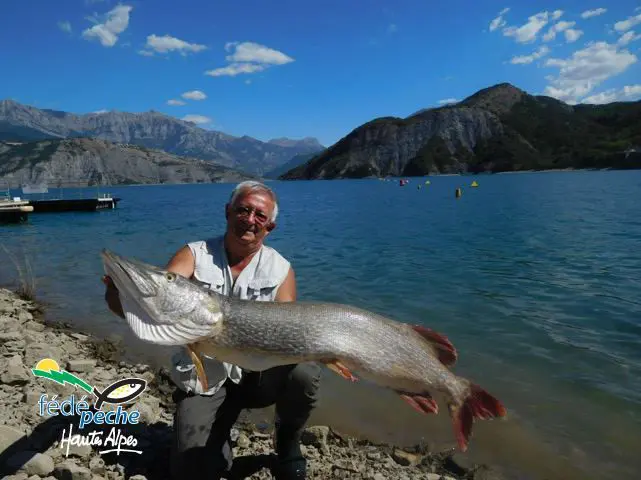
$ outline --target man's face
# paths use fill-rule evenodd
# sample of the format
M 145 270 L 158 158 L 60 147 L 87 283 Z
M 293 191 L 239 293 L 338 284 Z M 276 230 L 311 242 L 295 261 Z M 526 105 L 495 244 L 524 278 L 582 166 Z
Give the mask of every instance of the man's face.
M 275 226 L 271 221 L 274 205 L 269 195 L 262 193 L 251 193 L 238 196 L 234 204 L 228 204 L 226 208 L 226 213 L 228 225 L 228 231 L 239 242 L 245 244 L 253 244 L 261 242 L 264 238 Z

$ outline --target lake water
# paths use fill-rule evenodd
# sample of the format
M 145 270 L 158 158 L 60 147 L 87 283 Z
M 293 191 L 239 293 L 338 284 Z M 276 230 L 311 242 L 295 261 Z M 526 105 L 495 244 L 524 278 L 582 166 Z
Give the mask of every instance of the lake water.
M 296 268 L 300 300 L 334 301 L 363 307 L 402 321 L 427 325 L 447 335 L 460 352 L 456 372 L 473 379 L 503 401 L 510 412 L 507 421 L 476 422 L 467 457 L 501 466 L 507 473 L 526 472 L 514 478 L 638 478 L 641 466 L 641 278 L 641 171 L 623 172 L 571 172 L 512 174 L 472 177 L 432 177 L 430 186 L 418 177 L 402 188 L 396 182 L 369 180 L 271 182 L 280 197 L 280 222 L 267 241 L 289 259 Z M 0 226 L 0 242 L 18 257 L 28 256 L 38 281 L 38 295 L 52 305 L 48 314 L 100 335 L 122 335 L 135 351 L 162 363 L 166 351 L 136 342 L 121 321 L 107 311 L 103 298 L 99 252 L 103 247 L 161 265 L 186 242 L 219 234 L 224 230 L 224 206 L 233 185 L 218 184 L 110 188 L 122 200 L 116 211 L 31 215 L 28 225 Z M 437 449 L 455 446 L 446 408 L 437 416 L 421 416 L 391 393 L 363 384 L 351 384 L 328 372 L 315 420 L 373 439 L 405 443 L 428 442 Z M 15 269 L 0 248 L 0 284 L 15 278 Z M 454 189 L 462 186 L 462 198 L 455 198 Z M 468 188 L 474 178 L 480 187 Z

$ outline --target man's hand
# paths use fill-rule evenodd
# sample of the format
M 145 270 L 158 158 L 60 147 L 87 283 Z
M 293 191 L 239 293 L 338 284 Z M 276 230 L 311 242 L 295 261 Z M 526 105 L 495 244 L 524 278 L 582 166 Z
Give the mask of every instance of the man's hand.
M 106 275 L 102 277 L 102 282 L 106 285 L 105 300 L 110 310 L 115 314 L 119 316 L 124 319 L 125 318 L 121 303 L 119 297 L 119 293 L 115 285 L 112 280 L 109 276 Z

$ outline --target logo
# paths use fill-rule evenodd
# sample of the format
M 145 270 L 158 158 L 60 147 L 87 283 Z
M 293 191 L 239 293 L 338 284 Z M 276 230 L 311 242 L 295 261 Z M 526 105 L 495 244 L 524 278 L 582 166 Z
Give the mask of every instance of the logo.
M 63 385 L 67 384 L 80 389 L 95 397 L 95 401 L 92 408 L 86 400 L 87 395 L 83 395 L 79 401 L 71 394 L 66 400 L 58 401 L 56 394 L 50 398 L 47 394 L 42 394 L 38 401 L 38 412 L 40 416 L 54 416 L 61 415 L 70 417 L 79 416 L 79 430 L 88 426 L 95 425 L 110 426 L 109 433 L 104 438 L 104 429 L 92 431 L 86 434 L 73 434 L 73 422 L 69 426 L 69 433 L 64 429 L 59 448 L 66 448 L 66 457 L 71 446 L 87 446 L 104 448 L 97 453 L 102 454 L 116 452 L 118 456 L 122 452 L 142 454 L 141 450 L 122 447 L 136 447 L 138 442 L 133 436 L 124 434 L 119 426 L 138 424 L 140 412 L 134 409 L 124 410 L 121 404 L 130 403 L 141 395 L 147 387 L 147 381 L 139 378 L 127 378 L 114 382 L 101 391 L 70 372 L 61 369 L 56 361 L 48 357 L 39 361 L 32 371 L 33 375 Z M 116 405 L 116 409 L 100 410 L 104 404 Z

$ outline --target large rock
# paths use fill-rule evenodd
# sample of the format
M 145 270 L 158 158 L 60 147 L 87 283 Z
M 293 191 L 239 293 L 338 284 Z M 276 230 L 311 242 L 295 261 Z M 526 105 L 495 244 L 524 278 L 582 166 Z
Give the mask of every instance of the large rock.
M 61 349 L 53 344 L 41 342 L 43 343 L 35 343 L 29 346 L 24 355 L 24 363 L 30 368 L 35 368 L 35 366 L 41 359 L 50 358 L 55 360 L 60 364 L 62 360 L 62 353 Z
M 31 376 L 23 364 L 22 359 L 18 354 L 9 359 L 5 370 L 0 377 L 0 381 L 4 384 L 13 385 L 22 385 L 27 383 L 31 380 Z
M 66 369 L 71 372 L 80 373 L 88 372 L 94 369 L 96 365 L 96 360 L 90 359 L 75 359 L 73 360 L 69 360 L 67 363 Z M 66 347 L 65 350 L 69 351 Z
M 3 343 L 14 340 L 22 339 L 22 334 L 19 332 L 14 330 L 12 331 L 0 332 L 0 342 Z
M 143 394 L 138 402 L 134 408 L 137 409 L 140 413 L 139 421 L 148 424 L 153 424 L 157 422 L 159 418 L 160 406 L 160 400 L 152 395 L 147 395 Z
M 55 467 L 54 474 L 55 477 L 60 480 L 92 480 L 92 474 L 90 470 L 84 467 L 77 465 L 71 461 L 67 460 Z
M 5 450 L 13 445 L 17 442 L 22 439 L 26 439 L 26 436 L 24 432 L 12 427 L 4 425 L 0 425 L 0 454 L 2 454 Z
M 14 469 L 22 470 L 28 475 L 37 475 L 41 477 L 50 474 L 54 469 L 54 463 L 52 458 L 46 454 L 30 451 L 21 451 L 13 455 L 7 462 L 8 466 Z
M 305 429 L 302 435 L 301 442 L 305 445 L 309 445 L 313 446 L 317 448 L 324 454 L 329 454 L 329 448 L 327 442 L 328 437 L 329 433 L 329 427 L 325 426 L 312 426 Z
M 395 449 L 392 455 L 392 457 L 397 464 L 404 466 L 415 466 L 421 463 L 422 459 L 422 455 L 406 452 L 399 449 Z

